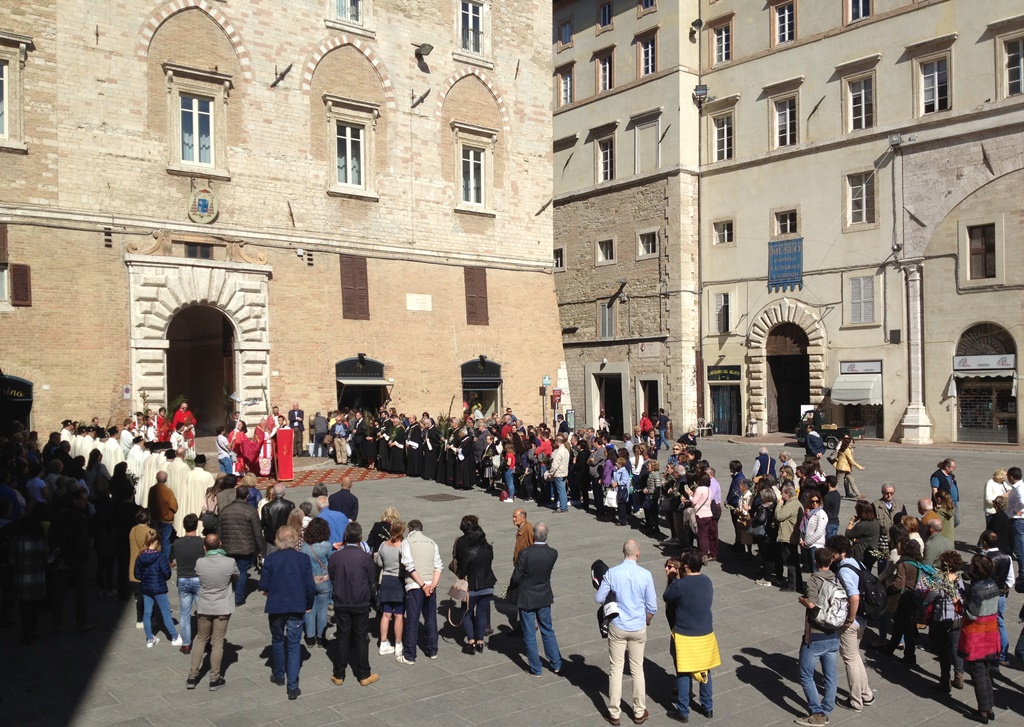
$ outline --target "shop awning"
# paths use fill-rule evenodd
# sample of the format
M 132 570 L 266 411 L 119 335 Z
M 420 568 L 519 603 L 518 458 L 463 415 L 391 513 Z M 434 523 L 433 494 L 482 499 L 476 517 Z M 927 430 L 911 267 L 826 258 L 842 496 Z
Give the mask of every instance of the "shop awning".
M 833 403 L 845 405 L 882 405 L 882 383 L 881 374 L 841 374 L 834 382 L 831 391 L 831 399 Z
M 983 370 L 959 371 L 954 371 L 953 375 L 957 378 L 1000 378 L 1004 377 L 1009 378 L 1015 376 L 1015 370 L 1008 369 L 1004 370 L 996 369 L 981 369 Z
M 382 377 L 377 378 L 365 377 L 337 377 L 337 382 L 346 386 L 392 386 L 391 382 Z

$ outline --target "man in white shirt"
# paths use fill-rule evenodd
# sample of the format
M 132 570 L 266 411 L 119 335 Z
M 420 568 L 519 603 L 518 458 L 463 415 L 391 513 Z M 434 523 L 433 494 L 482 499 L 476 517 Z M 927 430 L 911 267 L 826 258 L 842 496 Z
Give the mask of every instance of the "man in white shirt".
M 225 434 L 225 428 L 221 425 L 217 429 L 216 445 L 219 468 L 220 473 L 231 474 L 233 470 L 232 463 L 232 453 L 230 449 L 228 438 Z

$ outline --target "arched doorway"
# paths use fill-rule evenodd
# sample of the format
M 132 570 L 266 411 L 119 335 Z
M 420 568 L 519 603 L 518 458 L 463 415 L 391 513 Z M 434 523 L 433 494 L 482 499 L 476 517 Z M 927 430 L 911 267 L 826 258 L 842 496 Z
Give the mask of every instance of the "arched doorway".
M 767 413 L 768 431 L 794 432 L 800 422 L 800 406 L 810 403 L 810 359 L 808 354 L 809 340 L 805 330 L 793 323 L 783 323 L 770 330 L 765 346 L 768 368 L 767 385 Z
M 384 375 L 384 364 L 361 353 L 354 357 L 335 362 L 335 371 L 338 408 L 358 409 L 370 412 L 375 416 L 378 408 L 390 401 L 390 389 L 392 385 Z
M 478 409 L 485 418 L 501 410 L 502 400 L 502 372 L 501 365 L 481 354 L 478 358 L 463 363 L 460 368 L 462 381 L 463 400 L 471 411 Z
M 227 409 L 228 396 L 235 392 L 234 328 L 228 318 L 216 308 L 200 305 L 183 308 L 171 321 L 167 333 L 168 345 L 166 356 L 168 410 L 173 411 L 183 398 L 188 401 L 198 423 L 198 434 L 209 435 L 216 433 L 216 428 L 224 423 L 230 413 Z
M 988 322 L 969 327 L 961 336 L 957 344 L 953 365 L 957 403 L 957 441 L 1017 443 L 1017 401 L 1016 344 L 1011 334 L 1000 326 Z

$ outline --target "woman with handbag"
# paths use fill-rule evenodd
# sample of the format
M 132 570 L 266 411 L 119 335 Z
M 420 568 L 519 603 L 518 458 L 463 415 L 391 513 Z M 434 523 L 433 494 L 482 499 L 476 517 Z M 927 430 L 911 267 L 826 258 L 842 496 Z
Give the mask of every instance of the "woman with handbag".
M 853 441 L 849 435 L 844 435 L 835 455 L 834 463 L 838 482 L 844 485 L 845 497 L 849 498 L 854 497 L 861 500 L 862 496 L 857 486 L 852 475 L 852 469 L 864 470 L 864 468 L 855 461 L 853 453 Z
M 376 564 L 381 570 L 379 597 L 381 607 L 380 620 L 380 637 L 379 654 L 383 656 L 396 653 L 396 647 L 388 639 L 388 633 L 391 622 L 394 621 L 395 644 L 401 645 L 403 633 L 404 603 L 404 588 L 400 577 L 401 561 L 401 548 L 407 524 L 399 519 L 390 522 L 390 538 L 380 545 L 373 557 Z
M 931 689 L 949 694 L 952 688 L 962 689 L 964 684 L 964 660 L 957 652 L 961 631 L 964 591 L 964 585 L 961 574 L 963 567 L 962 557 L 955 551 L 948 551 L 941 554 L 939 560 L 940 580 L 928 594 L 926 615 L 931 612 L 929 636 L 940 663 L 940 681 Z
M 332 587 L 327 568 L 328 561 L 333 551 L 328 522 L 318 517 L 312 519 L 302 532 L 301 549 L 310 559 L 316 592 L 312 609 L 304 615 L 305 642 L 308 648 L 317 645 L 326 648 L 325 634 L 329 621 L 328 606 L 332 597 Z
M 710 476 L 705 472 L 701 472 L 696 479 L 696 488 L 690 492 L 689 487 L 684 491 L 692 505 L 697 522 L 697 531 L 698 549 L 705 564 L 717 557 L 717 543 L 711 543 L 709 535 L 713 516 L 711 504 Z
M 899 643 L 904 642 L 904 654 L 899 660 L 903 665 L 916 665 L 917 614 L 913 598 L 922 568 L 922 552 L 918 543 L 908 538 L 900 543 L 900 559 L 897 563 L 892 582 L 888 589 L 890 596 L 887 612 L 893 614 L 893 630 L 888 643 L 879 653 L 892 658 Z
M 483 530 L 477 527 L 468 531 L 465 536 L 466 546 L 458 563 L 456 576 L 465 581 L 468 594 L 468 598 L 462 623 L 467 639 L 463 652 L 469 654 L 484 652 L 486 633 L 490 625 L 490 609 L 493 598 L 496 578 L 492 568 L 493 562 L 493 548 L 487 541 Z
M 972 559 L 969 569 L 971 585 L 964 599 L 963 624 L 958 645 L 958 654 L 962 656 L 974 687 L 978 707 L 976 714 L 976 720 L 986 725 L 994 716 L 993 674 L 998 672 L 998 661 L 1001 649 L 998 627 L 998 609 L 999 599 L 1003 592 L 1002 584 L 995 583 L 993 579 L 994 566 L 993 561 L 983 554 L 975 554 Z

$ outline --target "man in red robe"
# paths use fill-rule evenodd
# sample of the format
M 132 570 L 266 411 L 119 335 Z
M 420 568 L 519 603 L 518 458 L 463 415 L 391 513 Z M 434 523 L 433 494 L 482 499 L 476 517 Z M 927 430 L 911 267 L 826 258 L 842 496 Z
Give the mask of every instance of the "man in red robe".
M 196 421 L 186 402 L 182 402 L 174 415 L 171 428 L 172 431 L 176 431 L 179 424 L 185 424 L 184 435 L 186 443 L 190 450 L 194 450 L 195 427 Z

